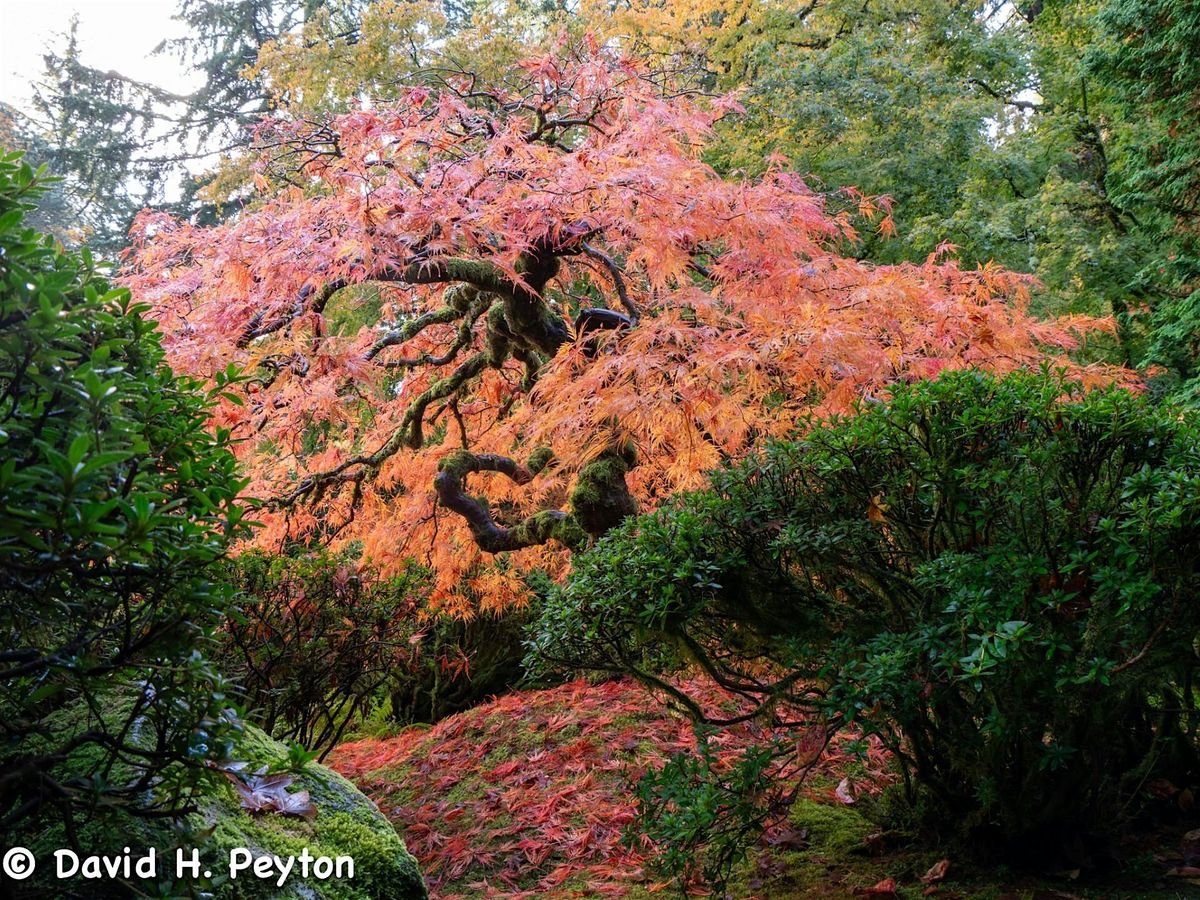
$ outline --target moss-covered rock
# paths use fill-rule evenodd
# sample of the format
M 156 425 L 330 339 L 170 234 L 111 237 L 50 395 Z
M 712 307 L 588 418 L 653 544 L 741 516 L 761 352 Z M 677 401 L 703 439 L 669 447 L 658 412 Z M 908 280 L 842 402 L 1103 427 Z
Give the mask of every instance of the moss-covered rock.
M 428 895 L 415 860 L 380 810 L 341 775 L 311 762 L 294 774 L 288 792 L 308 791 L 317 815 L 309 819 L 272 812 L 250 813 L 243 809 L 236 788 L 225 773 L 214 769 L 191 804 L 194 811 L 183 817 L 145 817 L 118 810 L 94 815 L 75 830 L 75 841 L 69 841 L 64 823 L 52 822 L 37 838 L 27 841 L 38 862 L 34 877 L 20 885 L 20 896 L 87 897 L 164 896 L 248 900 L 373 900 L 387 898 L 422 900 Z M 83 878 L 82 873 L 61 881 L 56 876 L 55 849 L 74 847 L 81 860 L 88 855 L 129 855 L 134 862 L 145 857 L 151 847 L 157 852 L 154 877 Z M 237 759 L 249 763 L 249 770 L 277 765 L 287 758 L 287 748 L 247 723 L 237 744 Z M 255 859 L 274 856 L 282 862 L 271 864 L 269 877 L 256 877 L 253 867 L 230 874 L 231 862 L 245 862 L 244 848 Z M 312 858 L 348 858 L 353 861 L 353 876 L 345 859 L 323 879 L 315 862 L 309 862 L 307 878 L 303 875 L 305 849 Z M 181 848 L 186 861 L 198 850 L 199 872 L 176 870 L 177 853 Z M 281 866 L 294 857 L 293 867 L 280 885 Z M 133 769 L 111 772 L 112 780 L 131 777 Z M 86 718 L 76 715 L 73 728 L 86 727 Z

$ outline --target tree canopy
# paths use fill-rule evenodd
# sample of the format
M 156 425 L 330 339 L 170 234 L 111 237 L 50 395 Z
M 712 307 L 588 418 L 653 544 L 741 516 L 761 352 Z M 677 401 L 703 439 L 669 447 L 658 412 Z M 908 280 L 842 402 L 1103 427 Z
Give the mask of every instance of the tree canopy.
M 301 173 L 292 186 L 231 224 L 204 229 L 157 213 L 140 217 L 125 281 L 159 318 L 173 364 L 206 377 L 234 364 L 256 370 L 245 406 L 226 405 L 219 420 L 244 439 L 242 453 L 257 492 L 272 499 L 266 543 L 315 535 L 334 543 L 360 539 L 373 559 L 418 557 L 438 571 L 441 600 L 479 595 L 500 606 L 521 595 L 520 571 L 534 565 L 561 571 L 564 549 L 579 548 L 637 508 L 700 483 L 701 473 L 766 437 L 790 431 L 801 411 L 836 411 L 897 381 L 970 365 L 1009 370 L 1076 348 L 1083 333 L 1105 325 L 1083 317 L 1039 322 L 1024 310 L 1029 279 L 991 266 L 963 270 L 943 250 L 920 264 L 870 265 L 847 254 L 859 236 L 850 211 L 836 210 L 775 159 L 758 179 L 720 177 L 701 157 L 714 126 L 737 101 L 672 90 L 661 73 L 587 39 L 522 63 L 516 76 L 494 86 L 465 74 L 447 77 L 445 89 L 412 88 L 391 107 L 349 113 L 321 126 L 281 120 L 264 125 L 265 169 L 282 160 Z M 860 217 L 890 229 L 887 202 L 851 194 Z

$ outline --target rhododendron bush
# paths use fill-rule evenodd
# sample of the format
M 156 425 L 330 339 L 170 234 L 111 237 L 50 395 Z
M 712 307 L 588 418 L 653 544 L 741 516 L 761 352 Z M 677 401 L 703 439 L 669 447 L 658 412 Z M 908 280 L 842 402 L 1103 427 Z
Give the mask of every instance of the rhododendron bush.
M 361 540 L 366 555 L 386 566 L 413 557 L 437 571 L 435 602 L 461 609 L 519 603 L 530 567 L 561 573 L 570 555 L 631 513 L 703 482 L 703 473 L 763 439 L 791 432 L 803 411 L 842 411 L 856 398 L 949 368 L 1017 369 L 1070 351 L 1097 320 L 1037 321 L 1025 310 L 1026 279 L 993 267 L 964 271 L 944 252 L 919 265 L 873 266 L 854 258 L 855 224 L 890 229 L 887 201 L 855 197 L 858 213 L 836 212 L 780 159 L 758 180 L 718 176 L 701 157 L 715 122 L 738 111 L 735 100 L 677 93 L 648 66 L 586 42 L 522 64 L 503 84 L 486 85 L 466 72 L 445 73 L 438 88 L 412 88 L 391 106 L 356 111 L 324 123 L 272 121 L 260 128 L 262 186 L 285 178 L 293 185 L 222 226 L 206 227 L 143 213 L 126 261 L 125 282 L 154 307 L 173 366 L 206 377 L 233 365 L 250 373 L 242 403 L 225 402 L 217 418 L 237 435 L 255 493 L 268 499 L 259 543 L 311 537 L 337 546 Z

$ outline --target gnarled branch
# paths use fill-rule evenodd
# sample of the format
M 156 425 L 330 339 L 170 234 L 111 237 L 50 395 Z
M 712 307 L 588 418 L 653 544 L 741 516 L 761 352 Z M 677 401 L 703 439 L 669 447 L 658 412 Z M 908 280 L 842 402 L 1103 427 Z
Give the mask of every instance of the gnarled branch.
M 513 527 L 503 527 L 496 524 L 486 503 L 469 495 L 465 491 L 465 479 L 469 474 L 487 471 L 502 473 L 518 484 L 527 484 L 533 477 L 528 468 L 507 457 L 491 454 L 477 454 L 466 451 L 460 451 L 442 460 L 434 483 L 439 502 L 465 519 L 478 546 L 486 552 L 496 553 L 521 549 L 555 540 L 573 551 L 587 544 L 588 536 L 571 514 L 560 510 L 544 510 L 531 515 Z

